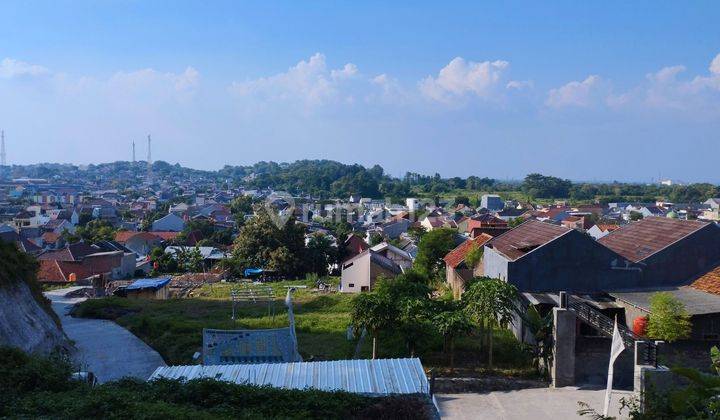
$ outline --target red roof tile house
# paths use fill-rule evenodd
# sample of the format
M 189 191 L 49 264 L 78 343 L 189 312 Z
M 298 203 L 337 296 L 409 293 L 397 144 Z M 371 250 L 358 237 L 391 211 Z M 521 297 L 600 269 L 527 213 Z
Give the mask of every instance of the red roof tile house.
M 135 258 L 133 254 L 121 251 L 103 252 L 92 246 L 81 242 L 67 246 L 61 250 L 46 252 L 38 256 L 40 267 L 37 280 L 41 283 L 66 283 L 85 280 L 98 275 L 110 278 L 123 278 L 134 273 L 135 267 Z
M 446 281 L 453 291 L 453 294 L 456 299 L 460 297 L 463 292 L 468 281 L 474 277 L 483 275 L 483 271 L 482 258 L 478 265 L 474 267 L 470 267 L 466 264 L 465 260 L 469 252 L 476 247 L 482 251 L 484 244 L 493 238 L 487 234 L 481 234 L 474 238 L 467 240 L 452 250 L 443 258 L 446 265 Z

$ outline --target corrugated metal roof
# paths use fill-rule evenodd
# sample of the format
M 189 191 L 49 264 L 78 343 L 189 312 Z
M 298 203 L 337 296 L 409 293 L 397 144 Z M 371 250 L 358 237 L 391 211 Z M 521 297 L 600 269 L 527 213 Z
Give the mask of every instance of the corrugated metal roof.
M 400 359 L 350 360 L 311 362 L 202 366 L 198 365 L 186 366 L 158 367 L 149 380 L 162 378 L 187 380 L 209 378 L 241 384 L 268 385 L 273 387 L 289 389 L 302 389 L 311 388 L 328 391 L 341 390 L 356 393 L 376 395 L 399 394 L 429 394 L 429 384 L 419 358 L 404 358 Z
M 489 242 L 488 245 L 506 257 L 511 261 L 517 260 L 533 250 L 554 240 L 561 236 L 573 231 L 572 229 L 535 220 L 528 220 L 520 225 L 498 236 Z
M 695 232 L 710 225 L 710 223 L 693 220 L 683 220 L 660 217 L 648 217 L 624 226 L 599 239 L 598 242 L 624 257 L 633 262 L 639 262 Z
M 622 291 L 614 291 L 608 292 L 611 296 L 649 312 L 651 297 L 658 292 L 668 292 L 685 305 L 685 308 L 690 315 L 696 315 L 715 314 L 720 312 L 720 296 L 710 293 L 705 292 L 686 286 L 674 288 L 663 288 L 648 290 Z

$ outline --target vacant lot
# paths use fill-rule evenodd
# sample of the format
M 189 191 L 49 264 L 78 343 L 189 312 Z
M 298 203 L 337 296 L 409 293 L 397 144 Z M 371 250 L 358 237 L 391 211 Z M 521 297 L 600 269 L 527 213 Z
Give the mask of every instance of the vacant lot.
M 286 326 L 288 321 L 284 298 L 288 285 L 305 285 L 308 289 L 299 289 L 293 296 L 299 351 L 304 359 L 325 360 L 353 358 L 358 340 L 348 339 L 347 330 L 350 320 L 350 309 L 353 296 L 336 293 L 311 292 L 312 283 L 301 281 L 272 282 L 276 296 L 274 317 L 267 303 L 238 303 L 235 321 L 231 320 L 232 306 L 230 291 L 239 285 L 226 283 L 203 286 L 191 298 L 158 301 L 111 298 L 89 300 L 79 305 L 75 312 L 75 316 L 110 319 L 127 328 L 160 353 L 168 364 L 192 364 L 192 354 L 201 350 L 203 328 L 242 329 L 272 328 Z M 531 362 L 508 331 L 495 331 L 495 362 L 505 373 L 524 376 L 532 375 Z M 488 354 L 476 336 L 460 338 L 456 345 L 456 365 L 462 373 L 471 374 L 481 371 Z M 418 348 L 417 354 L 425 366 L 443 369 L 446 365 L 447 356 L 442 352 L 443 343 L 440 334 L 430 332 Z M 401 337 L 388 331 L 379 341 L 379 357 L 405 357 L 409 355 Z M 360 347 L 360 358 L 371 357 L 371 343 L 368 338 Z

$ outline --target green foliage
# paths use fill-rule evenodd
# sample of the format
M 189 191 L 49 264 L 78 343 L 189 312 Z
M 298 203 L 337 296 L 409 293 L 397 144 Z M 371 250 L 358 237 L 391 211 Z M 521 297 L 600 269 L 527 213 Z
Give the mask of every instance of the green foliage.
M 303 277 L 307 269 L 305 259 L 306 255 L 305 238 L 304 240 L 305 226 L 295 222 L 294 218 L 290 218 L 284 226 L 278 228 L 265 211 L 259 211 L 256 216 L 243 226 L 235 240 L 231 264 L 239 275 L 245 268 L 256 267 L 276 270 L 280 275 L 290 277 Z
M 151 251 L 150 255 L 150 259 L 154 267 L 153 270 L 157 273 L 175 273 L 180 271 L 180 267 L 178 263 L 178 260 L 171 255 L 167 253 L 165 253 L 163 248 L 157 247 Z
M 451 301 L 436 301 L 435 306 L 434 315 L 431 321 L 436 330 L 443 336 L 445 345 L 445 351 L 450 357 L 449 364 L 451 371 L 454 367 L 455 339 L 460 336 L 467 334 L 472 330 L 473 326 L 460 301 L 449 300 Z
M 373 292 L 374 293 L 362 293 L 353 299 L 351 313 L 352 325 L 357 335 L 364 329 L 370 333 L 373 338 L 373 358 L 377 357 L 377 340 L 381 331 L 386 330 L 392 327 L 396 324 L 399 317 L 399 310 L 395 303 L 391 301 L 389 294 Z
M 418 250 L 416 259 L 414 265 L 418 270 L 430 278 L 437 278 L 440 272 L 444 267 L 443 257 L 455 247 L 454 237 L 456 233 L 453 229 L 436 229 L 424 234 L 418 245 Z
M 50 301 L 42 294 L 42 289 L 37 280 L 37 271 L 39 267 L 37 260 L 30 255 L 20 251 L 14 243 L 7 242 L 0 240 L 0 288 L 15 286 L 20 283 L 24 283 L 29 288 L 32 295 L 41 308 L 46 311 L 59 327 L 60 321 L 51 307 Z
M 511 228 L 517 227 L 518 226 L 526 221 L 526 219 L 521 217 L 516 217 L 510 220 L 509 219 L 508 226 Z
M 565 198 L 569 196 L 569 190 L 572 185 L 571 181 L 549 176 L 545 176 L 537 173 L 533 173 L 526 176 L 522 185 L 522 190 L 531 197 L 540 198 Z
M 74 234 L 72 234 L 65 230 L 62 235 L 65 240 L 71 243 L 81 240 L 92 243 L 103 241 L 111 241 L 115 239 L 115 235 L 117 231 L 109 222 L 99 219 L 95 219 L 88 222 L 84 225 L 78 226 Z
M 61 360 L 51 360 L 29 356 L 15 349 L 0 348 L 0 417 L 25 418 L 190 418 L 204 419 L 269 418 L 338 418 L 375 418 L 389 414 L 398 418 L 430 418 L 426 400 L 416 397 L 387 397 L 376 398 L 343 392 L 328 392 L 313 390 L 286 390 L 277 388 L 241 385 L 209 379 L 187 381 L 159 380 L 150 382 L 128 379 L 103 384 L 92 388 L 84 383 L 70 379 L 71 367 Z
M 230 211 L 235 217 L 236 221 L 240 221 L 245 214 L 253 214 L 253 202 L 252 197 L 248 196 L 238 196 L 231 201 L 230 206 Z
M 309 240 L 307 244 L 307 255 L 305 259 L 306 270 L 310 273 L 314 273 L 318 275 L 323 276 L 328 274 L 329 266 L 337 261 L 337 256 L 338 248 L 333 245 L 330 239 L 323 235 L 313 235 Z
M 692 326 L 690 322 L 690 317 L 685 308 L 684 304 L 669 293 L 665 292 L 659 292 L 652 295 L 650 299 L 650 313 L 647 331 L 649 337 L 670 342 L 686 338 L 690 336 Z
M 372 246 L 378 245 L 379 244 L 383 242 L 384 240 L 383 236 L 378 233 L 372 233 L 370 236 L 370 241 L 369 245 Z
M 473 243 L 465 258 L 465 263 L 468 268 L 473 269 L 481 262 L 483 254 L 483 248 L 479 247 L 476 243 Z
M 629 215 L 629 217 L 631 221 L 635 221 L 642 220 L 644 217 L 645 216 L 641 213 L 637 211 L 631 211 Z
M 481 325 L 487 321 L 490 327 L 501 327 L 513 322 L 513 315 L 516 311 L 517 287 L 499 279 L 483 278 L 478 278 L 471 282 L 462 296 L 466 311 L 472 320 Z M 492 360 L 493 350 L 492 335 L 490 335 L 489 364 L 492 368 Z

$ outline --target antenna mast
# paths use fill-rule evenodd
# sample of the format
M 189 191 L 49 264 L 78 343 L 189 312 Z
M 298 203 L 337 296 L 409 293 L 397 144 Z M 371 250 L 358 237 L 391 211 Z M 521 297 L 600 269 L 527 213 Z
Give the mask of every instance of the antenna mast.
M 135 142 L 133 139 L 132 144 L 132 163 L 135 164 L 136 162 L 136 151 Z

